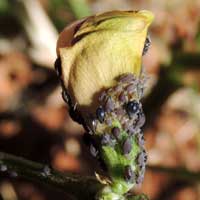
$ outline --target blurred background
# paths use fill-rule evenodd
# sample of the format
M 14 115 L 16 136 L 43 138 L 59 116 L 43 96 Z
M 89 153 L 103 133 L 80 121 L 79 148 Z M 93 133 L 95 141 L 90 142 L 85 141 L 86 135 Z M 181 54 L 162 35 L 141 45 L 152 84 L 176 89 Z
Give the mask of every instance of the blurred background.
M 143 102 L 147 120 L 144 130 L 148 155 L 148 165 L 178 168 L 183 167 L 192 172 L 200 172 L 200 11 L 200 0 L 164 0 L 160 1 L 152 0 L 28 0 L 0 0 L 0 140 L 0 150 L 46 164 L 50 164 L 54 168 L 64 172 L 75 172 L 85 175 L 94 175 L 95 160 L 88 154 L 88 149 L 83 143 L 82 137 L 84 132 L 83 128 L 71 120 L 60 94 L 61 90 L 53 65 L 56 57 L 55 48 L 59 32 L 68 24 L 76 19 L 96 13 L 111 10 L 127 10 L 150 9 L 155 15 L 155 20 L 150 30 L 152 45 L 143 62 L 149 78 L 148 85 Z M 181 179 L 169 173 L 161 173 L 155 170 L 147 170 L 143 184 L 133 191 L 139 193 L 143 192 L 153 200 L 200 200 L 200 183 L 185 179 Z M 65 194 L 41 185 L 18 179 L 13 179 L 0 175 L 0 200 L 52 200 L 56 198 L 62 200 L 70 199 Z

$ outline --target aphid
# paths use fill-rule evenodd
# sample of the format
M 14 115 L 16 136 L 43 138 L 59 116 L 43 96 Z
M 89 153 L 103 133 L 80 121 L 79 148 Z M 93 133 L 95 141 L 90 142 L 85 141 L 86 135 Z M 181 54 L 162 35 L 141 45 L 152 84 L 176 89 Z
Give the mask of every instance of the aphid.
M 122 108 L 120 107 L 116 109 L 115 110 L 116 115 L 120 116 L 125 114 L 125 110 Z
M 95 131 L 97 123 L 95 119 L 91 119 L 91 127 L 93 131 Z
M 146 164 L 148 156 L 146 154 L 144 157 L 144 161 Z
M 85 120 L 86 120 L 86 123 L 88 128 L 90 132 L 94 133 L 96 129 L 97 124 L 97 120 L 93 117 L 94 116 L 90 114 Z
M 148 35 L 147 38 L 146 38 L 144 46 L 142 55 L 145 55 L 150 47 L 151 43 L 150 37 Z
M 145 172 L 141 173 L 137 176 L 136 182 L 137 184 L 141 184 L 144 178 L 144 173 Z
M 103 134 L 101 141 L 101 144 L 104 145 L 110 145 L 112 143 L 112 139 L 110 134 L 106 133 L 107 134 Z
M 126 110 L 127 112 L 130 117 L 134 114 L 137 114 L 138 113 L 140 108 L 139 103 L 135 100 L 128 102 L 126 106 Z
M 105 123 L 109 126 L 113 125 L 112 124 L 112 119 L 108 118 L 105 120 Z
M 100 102 L 103 101 L 106 96 L 106 91 L 104 91 L 100 94 L 99 99 Z
M 145 143 L 143 134 L 139 133 L 137 137 L 138 139 L 138 143 L 140 147 L 143 147 L 144 145 L 144 141 Z
M 62 97 L 63 99 L 68 105 L 71 104 L 71 98 L 68 92 L 64 89 L 62 91 Z
M 130 136 L 136 133 L 136 130 L 134 126 L 130 126 L 128 129 L 128 133 Z
M 131 122 L 127 121 L 122 125 L 124 130 L 127 131 L 128 131 L 128 130 L 130 127 L 130 123 Z
M 90 146 L 90 152 L 93 157 L 97 157 L 98 153 L 98 151 L 92 143 Z
M 132 149 L 132 144 L 130 138 L 128 138 L 124 141 L 123 146 L 123 154 L 126 155 L 130 153 Z
M 142 86 L 138 86 L 137 89 L 137 93 L 139 98 L 142 98 L 144 94 L 144 87 Z
M 122 86 L 120 85 L 118 85 L 114 87 L 114 91 L 116 92 L 120 92 L 122 90 Z
M 136 85 L 132 83 L 133 84 L 129 84 L 126 88 L 127 92 L 130 93 L 134 92 L 136 88 Z
M 54 65 L 57 75 L 60 76 L 62 75 L 61 60 L 60 57 L 58 57 L 55 62 Z
M 118 139 L 120 138 L 120 129 L 118 127 L 114 127 L 112 130 L 112 133 L 115 138 Z
M 135 180 L 135 175 L 131 167 L 132 166 L 127 165 L 129 166 L 125 166 L 124 175 L 125 180 L 128 182 L 133 182 L 134 178 Z
M 71 118 L 75 121 L 80 124 L 85 124 L 83 123 L 83 119 L 82 117 L 76 108 L 76 105 L 73 105 L 71 99 L 71 98 L 68 92 L 63 87 L 62 93 L 62 97 L 64 101 L 68 104 L 69 108 L 69 113 Z
M 128 83 L 133 80 L 135 79 L 133 74 L 127 74 L 122 76 L 119 78 L 119 79 L 120 82 L 124 83 Z
M 125 94 L 124 93 L 123 91 L 119 96 L 119 101 L 123 103 L 125 103 L 127 100 L 127 98 Z
M 114 103 L 112 99 L 110 98 L 108 98 L 105 105 L 105 110 L 106 112 L 110 112 L 114 110 Z
M 138 113 L 138 119 L 136 123 L 136 125 L 138 128 L 142 127 L 145 123 L 145 119 L 146 121 L 144 113 L 142 111 Z
M 138 165 L 142 168 L 142 166 L 144 166 L 147 159 L 147 156 L 145 151 L 141 153 L 140 153 L 137 158 Z
M 143 148 L 144 161 L 146 164 L 147 158 L 147 154 L 145 150 Z
M 103 106 L 101 106 L 97 108 L 96 112 L 96 116 L 98 120 L 102 123 L 103 123 L 105 116 L 105 112 L 103 108 L 101 107 Z

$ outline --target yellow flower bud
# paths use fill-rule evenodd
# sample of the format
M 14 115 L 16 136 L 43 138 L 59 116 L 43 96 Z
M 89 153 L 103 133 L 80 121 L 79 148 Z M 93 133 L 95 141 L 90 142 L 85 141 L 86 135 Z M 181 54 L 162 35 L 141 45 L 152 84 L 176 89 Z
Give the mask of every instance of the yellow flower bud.
M 71 97 L 73 102 L 77 104 L 78 108 L 84 116 L 85 111 L 93 113 L 96 108 L 98 103 L 97 99 L 100 92 L 106 88 L 112 87 L 116 82 L 116 78 L 123 74 L 131 73 L 139 77 L 141 70 L 141 66 L 142 52 L 144 47 L 144 43 L 147 35 L 147 30 L 153 19 L 153 15 L 150 11 L 142 10 L 140 11 L 113 11 L 95 15 L 76 22 L 67 27 L 60 35 L 57 45 L 57 53 L 61 60 L 61 67 L 62 73 L 61 78 Z

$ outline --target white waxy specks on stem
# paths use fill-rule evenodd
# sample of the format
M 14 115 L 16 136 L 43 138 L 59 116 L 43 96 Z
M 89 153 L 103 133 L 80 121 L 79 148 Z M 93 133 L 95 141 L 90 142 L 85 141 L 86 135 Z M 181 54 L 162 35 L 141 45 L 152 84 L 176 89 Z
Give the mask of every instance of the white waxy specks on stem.
M 0 171 L 3 172 L 7 171 L 8 169 L 6 165 L 4 164 L 0 164 Z
M 41 175 L 45 177 L 47 177 L 51 175 L 51 171 L 50 167 L 46 165 L 46 167 L 45 165 L 43 169 L 42 170 Z

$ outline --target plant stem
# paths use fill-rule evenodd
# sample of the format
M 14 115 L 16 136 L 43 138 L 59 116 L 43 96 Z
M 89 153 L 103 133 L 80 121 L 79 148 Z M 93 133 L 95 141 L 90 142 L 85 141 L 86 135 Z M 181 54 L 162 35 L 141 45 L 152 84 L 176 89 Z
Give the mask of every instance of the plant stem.
M 89 7 L 86 1 L 87 0 L 68 0 L 67 2 L 69 7 L 76 18 L 78 19 L 91 15 L 91 12 Z
M 149 166 L 146 168 L 152 171 L 164 173 L 167 173 L 174 177 L 179 179 L 183 179 L 189 181 L 196 182 L 200 182 L 200 172 L 196 172 L 190 171 L 184 168 L 173 168 L 158 166 Z
M 82 176 L 78 175 L 63 173 L 57 171 L 50 168 L 46 165 L 41 164 L 36 162 L 30 161 L 26 159 L 2 152 L 0 152 L 0 169 L 1 173 L 11 174 L 12 175 L 29 180 L 49 185 L 53 187 L 61 190 L 76 197 L 76 198 L 84 200 L 94 198 L 98 191 L 103 188 L 103 185 L 93 177 Z M 180 168 L 172 168 L 157 166 L 148 166 L 147 170 L 148 169 L 156 172 L 167 173 L 175 177 L 180 179 L 184 179 L 188 181 L 199 182 L 200 180 L 200 172 L 192 172 L 186 169 Z
M 67 193 L 70 194 L 79 199 L 92 199 L 96 194 L 103 186 L 93 177 L 91 177 L 62 173 L 52 169 L 45 165 L 43 165 L 39 163 L 27 160 L 23 158 L 12 155 L 6 153 L 0 152 L 0 171 L 3 173 L 8 173 L 14 176 L 45 184 L 47 184 L 54 187 L 55 188 L 62 190 Z

